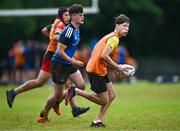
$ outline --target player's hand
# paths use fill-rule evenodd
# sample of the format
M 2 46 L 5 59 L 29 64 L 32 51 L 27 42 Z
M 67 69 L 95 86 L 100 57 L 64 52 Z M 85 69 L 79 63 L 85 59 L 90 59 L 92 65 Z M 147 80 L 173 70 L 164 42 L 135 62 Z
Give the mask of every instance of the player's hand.
M 83 67 L 84 66 L 83 62 L 82 62 L 78 60 L 73 59 L 72 64 L 77 67 Z
M 116 73 L 119 77 L 127 79 L 129 77 L 125 75 L 123 71 L 123 68 L 120 66 L 119 65 L 115 71 Z

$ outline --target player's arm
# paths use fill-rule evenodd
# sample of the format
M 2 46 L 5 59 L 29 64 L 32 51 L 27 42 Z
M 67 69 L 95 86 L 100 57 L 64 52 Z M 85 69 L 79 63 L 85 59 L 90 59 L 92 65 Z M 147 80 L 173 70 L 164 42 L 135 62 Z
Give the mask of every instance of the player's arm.
M 76 66 L 83 66 L 83 63 L 81 61 L 75 60 L 76 59 L 69 57 L 65 52 L 66 47 L 67 49 L 68 44 L 71 44 L 73 37 L 73 28 L 69 27 L 68 26 L 67 30 L 63 31 L 60 36 L 59 39 L 58 47 L 57 48 L 57 52 L 61 58 L 70 63 Z
M 60 36 L 61 31 L 66 27 L 63 26 L 65 25 L 60 22 L 59 24 L 54 27 L 55 28 L 54 31 L 54 39 L 58 41 Z
M 101 55 L 101 59 L 102 59 L 111 67 L 116 70 L 118 69 L 118 64 L 114 62 L 110 56 L 110 55 L 112 51 L 112 47 L 111 49 L 110 45 L 106 45 Z
M 49 25 L 43 28 L 41 31 L 45 36 L 49 37 L 50 32 L 52 25 L 53 24 Z
M 101 59 L 102 59 L 110 66 L 116 71 L 121 74 L 122 72 L 122 68 L 115 62 L 114 62 L 110 56 L 110 55 L 112 52 L 114 48 L 118 46 L 119 40 L 115 37 L 113 38 L 109 38 L 107 41 L 107 43 L 104 49 L 103 50 L 103 51 L 101 55 Z
M 68 47 L 64 44 L 60 43 L 58 43 L 57 51 L 59 55 L 60 57 L 61 55 L 61 59 L 62 58 L 66 61 L 71 62 L 69 63 L 73 63 L 73 58 L 69 57 L 65 52 L 64 50 Z
M 63 30 L 57 29 L 54 31 L 54 38 L 53 36 L 54 40 L 59 40 L 60 34 L 60 32 Z
M 67 46 L 65 44 L 59 43 L 57 49 L 58 54 L 62 57 L 60 58 L 62 58 L 66 61 L 76 66 L 82 67 L 83 65 L 83 63 L 81 61 L 77 60 L 75 60 L 75 59 L 68 56 L 64 51 L 65 50 Z

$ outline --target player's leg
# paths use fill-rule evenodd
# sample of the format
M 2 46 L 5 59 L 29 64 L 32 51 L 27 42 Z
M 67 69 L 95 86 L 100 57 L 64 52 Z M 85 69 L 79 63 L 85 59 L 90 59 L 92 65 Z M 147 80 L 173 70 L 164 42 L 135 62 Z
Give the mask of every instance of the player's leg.
M 108 96 L 107 94 L 108 98 L 108 103 L 105 105 L 101 105 L 98 113 L 97 114 L 96 119 L 93 121 L 92 126 L 97 126 L 97 122 L 98 123 L 100 124 L 98 124 L 100 127 L 103 126 L 102 124 L 103 117 L 105 114 L 110 105 L 114 99 L 115 97 L 115 92 L 113 88 L 112 82 L 110 82 L 106 84 L 107 88 Z M 103 96 L 98 96 L 101 97 Z M 101 123 L 99 123 L 100 121 Z
M 77 106 L 77 105 L 74 98 L 73 98 L 70 100 L 69 101 L 72 111 L 71 110 L 73 117 L 77 117 L 82 114 L 87 112 L 90 108 L 91 107 L 81 107 Z
M 53 107 L 54 112 L 59 116 L 63 113 L 60 111 L 60 107 L 59 104 L 63 101 L 65 97 L 66 91 L 64 91 L 63 96 L 57 100 L 54 106 Z M 70 85 L 73 83 L 68 79 L 65 85 L 65 89 L 67 89 L 69 86 Z M 70 101 L 71 108 L 75 106 L 75 103 L 73 99 Z M 52 92 L 51 95 L 53 94 Z
M 53 107 L 54 112 L 59 116 L 63 113 L 62 112 L 61 113 L 59 104 L 63 101 L 65 97 L 66 91 L 64 91 L 63 96 L 57 100 L 54 106 Z M 71 80 L 68 79 L 65 85 L 65 89 L 67 89 L 69 86 L 70 85 L 72 84 Z M 71 108 L 75 106 L 75 104 L 73 100 L 71 100 L 71 104 L 70 102 Z M 52 92 L 51 95 L 53 94 Z
M 71 86 L 71 90 L 74 90 L 73 92 L 78 95 L 82 96 L 87 99 L 95 103 L 100 105 L 100 110 L 97 116 L 98 116 L 91 124 L 90 126 L 93 127 L 104 127 L 106 126 L 102 123 L 102 119 L 110 104 L 109 103 L 109 97 L 108 93 L 109 95 L 108 91 L 102 92 L 103 93 L 93 94 L 89 93 L 84 91 L 77 88 L 75 88 L 73 89 Z
M 12 106 L 15 96 L 25 91 L 26 91 L 39 87 L 43 86 L 51 76 L 51 74 L 42 70 L 40 70 L 40 72 L 37 78 L 32 80 L 30 80 L 26 82 L 18 87 L 14 89 L 8 90 L 6 91 L 7 99 L 8 104 L 11 109 L 12 107 Z
M 62 113 L 60 110 L 60 106 L 59 105 L 63 99 L 63 98 L 60 99 L 59 97 L 58 99 L 53 107 L 53 111 L 57 114 L 56 115 L 60 116 Z M 49 97 L 53 95 L 53 92 L 52 92 Z M 64 94 L 63 95 L 64 97 Z
M 76 87 L 82 90 L 86 89 L 85 88 L 85 83 L 79 70 L 78 71 L 75 67 L 71 66 L 70 68 L 69 66 L 69 73 L 70 71 L 69 79 L 74 83 Z M 67 105 L 70 99 L 68 99 L 69 95 L 67 95 L 66 95 L 65 100 L 65 104 Z M 67 93 L 68 94 L 68 91 L 70 91 L 68 88 Z M 71 95 L 72 93 L 69 92 Z M 72 97 L 71 98 L 72 100 Z
M 45 123 L 43 122 L 47 122 L 49 121 L 48 118 L 48 114 L 51 108 L 54 106 L 58 99 L 62 97 L 63 95 L 64 88 L 64 84 L 57 84 L 55 83 L 53 84 L 54 88 L 54 92 L 48 97 L 47 102 L 44 108 L 41 112 L 39 117 L 37 118 L 38 122 Z
M 90 73 L 88 73 L 88 75 L 91 85 L 91 90 L 92 90 L 97 94 L 92 94 L 81 90 L 77 88 L 71 88 L 71 92 L 74 92 L 74 94 L 70 96 L 72 97 L 75 94 L 77 94 L 84 97 L 89 100 L 95 103 L 101 105 L 100 110 L 96 118 L 92 123 L 91 126 L 94 127 L 102 127 L 106 126 L 102 123 L 102 119 L 110 104 L 109 104 L 110 99 L 111 99 L 113 99 L 114 93 L 112 86 L 112 84 L 108 84 L 106 83 L 111 83 L 108 77 L 109 76 L 100 76 Z M 109 96 L 110 93 L 111 97 L 111 98 Z
M 49 111 L 55 104 L 59 98 L 63 97 L 64 89 L 64 87 L 69 75 L 68 71 L 68 67 L 62 64 L 61 64 L 57 61 L 51 61 L 51 68 L 52 74 L 52 78 L 54 89 L 54 90 L 53 94 L 49 96 L 46 104 L 42 112 L 41 112 L 39 117 L 37 118 L 38 122 L 44 122 L 48 121 L 47 116 L 49 112 Z
M 16 95 L 21 93 L 25 91 L 31 90 L 31 89 L 43 86 L 48 80 L 50 77 L 51 79 L 51 73 L 41 70 L 40 71 L 40 72 L 37 78 L 32 80 L 30 80 L 26 82 L 20 86 L 16 88 L 15 89 Z
M 66 96 L 68 100 L 72 99 L 72 96 L 73 98 L 76 94 L 77 95 L 81 96 L 91 101 L 92 102 L 93 102 L 99 105 L 103 105 L 105 102 L 104 103 L 105 99 L 101 98 L 99 98 L 96 94 L 87 92 L 77 88 L 73 87 L 71 87 L 68 92 L 71 92 L 67 94 L 66 95 Z
M 110 105 L 114 99 L 115 97 L 115 92 L 113 88 L 113 85 L 108 76 L 107 74 L 105 77 L 104 75 L 104 80 L 106 84 L 104 88 L 104 90 L 107 86 L 107 91 L 105 91 L 109 94 L 107 94 L 108 98 L 108 103 L 105 105 L 101 105 L 98 113 L 97 114 L 97 115 L 94 121 L 92 122 L 91 127 L 104 127 L 106 126 L 102 123 L 103 117 L 105 114 Z M 100 92 L 103 92 L 103 88 L 102 88 Z M 98 96 L 101 97 L 103 96 Z M 98 95 L 100 95 L 99 93 Z
M 102 105 L 100 105 L 99 111 L 96 116 L 96 117 L 93 122 L 92 122 L 90 126 L 93 127 L 105 127 L 105 126 L 102 121 L 103 117 L 109 106 L 109 98 L 107 90 L 106 92 L 104 92 L 96 95 L 100 98 L 104 98 L 106 102 L 107 103 L 105 103 Z
M 82 90 L 86 89 L 85 88 L 85 83 L 83 78 L 79 70 L 75 71 L 77 72 L 72 73 L 69 77 L 69 78 L 76 86 L 78 88 Z
M 84 90 L 85 88 L 85 83 L 81 74 L 79 70 L 78 70 L 74 73 L 73 73 L 70 75 L 68 80 L 66 84 L 67 84 L 68 88 L 70 86 L 75 86 L 71 83 L 73 83 L 79 88 Z M 70 100 L 69 101 L 70 105 L 71 105 L 73 117 L 76 117 L 86 112 L 91 108 L 89 107 L 78 107 L 75 102 L 74 98 Z
M 103 96 L 102 99 L 100 96 L 99 98 L 97 94 L 104 92 L 106 92 L 107 91 L 106 82 L 103 76 L 99 76 L 91 73 L 88 73 L 88 75 L 91 85 L 91 90 L 93 90 L 96 94 L 93 93 L 93 94 L 82 90 L 77 88 L 73 88 L 73 86 L 70 90 L 69 88 L 69 93 L 66 94 L 67 98 L 72 98 L 75 94 L 75 93 L 83 97 L 84 97 L 89 100 L 95 103 L 100 105 L 104 105 L 105 102 L 106 104 L 106 100 Z M 79 79 L 78 78 L 76 82 L 78 82 Z

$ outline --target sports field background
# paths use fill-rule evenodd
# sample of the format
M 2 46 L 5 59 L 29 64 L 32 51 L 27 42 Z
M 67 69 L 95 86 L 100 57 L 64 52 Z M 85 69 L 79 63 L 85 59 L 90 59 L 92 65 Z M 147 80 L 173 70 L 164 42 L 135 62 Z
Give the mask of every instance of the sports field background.
M 130 29 L 127 37 L 119 41 L 127 47 L 131 56 L 137 60 L 138 66 L 136 73 L 136 77 L 138 82 L 134 84 L 116 83 L 115 88 L 117 96 L 106 114 L 103 122 L 108 126 L 104 129 L 94 129 L 98 130 L 180 130 L 180 58 L 180 36 L 180 18 L 178 14 L 180 7 L 180 0 L 112 0 L 98 0 L 98 6 L 99 12 L 95 14 L 89 13 L 85 14 L 85 23 L 80 27 L 81 33 L 81 48 L 92 47 L 96 41 L 109 32 L 113 31 L 114 27 L 114 18 L 122 13 L 126 15 L 130 18 Z M 0 84 L 9 84 L 5 86 L 0 85 L 0 130 L 61 130 L 95 130 L 89 127 L 98 110 L 98 106 L 81 97 L 76 97 L 79 106 L 89 106 L 91 109 L 85 114 L 77 118 L 72 117 L 70 106 L 65 106 L 64 103 L 61 104 L 62 116 L 58 117 L 51 111 L 49 115 L 50 123 L 43 124 L 37 123 L 36 119 L 45 104 L 47 97 L 52 91 L 51 85 L 47 85 L 40 89 L 36 89 L 19 95 L 16 98 L 12 109 L 9 109 L 6 102 L 5 90 L 17 87 L 11 83 L 19 83 L 19 81 L 6 79 L 2 81 L 1 75 L 5 74 L 9 66 L 5 64 L 8 59 L 8 53 L 19 40 L 23 40 L 25 45 L 29 41 L 33 41 L 34 45 L 40 47 L 48 44 L 48 38 L 42 35 L 41 29 L 50 24 L 54 21 L 56 14 L 52 15 L 48 15 L 36 16 L 37 12 L 35 9 L 42 8 L 57 8 L 61 6 L 69 6 L 76 3 L 81 4 L 85 7 L 91 7 L 94 0 L 58 0 L 54 1 L 50 0 L 10 0 L 1 0 L 0 9 L 0 41 L 1 45 L 0 60 Z M 11 16 L 15 11 L 11 9 L 33 9 L 34 13 L 32 16 Z M 165 83 L 159 84 L 148 82 L 148 81 L 167 82 L 174 82 L 173 78 L 177 78 L 175 82 L 179 83 Z M 14 12 L 6 16 L 3 15 L 4 9 L 7 9 Z M 85 90 L 89 91 L 89 84 Z M 138 80 L 149 80 L 147 81 L 140 81 Z M 13 66 L 10 62 L 10 67 Z M 11 70 L 15 71 L 12 67 Z
M 117 96 L 104 118 L 104 122 L 107 126 L 105 130 L 168 130 L 180 130 L 180 83 L 172 84 L 164 83 L 166 84 L 157 84 L 144 81 L 141 81 L 134 84 L 130 84 L 116 83 L 115 88 Z M 78 101 L 78 105 L 83 106 L 90 106 L 91 109 L 85 114 L 79 117 L 75 118 L 72 117 L 71 110 L 69 106 L 65 106 L 63 101 L 61 105 L 62 116 L 58 117 L 51 111 L 49 115 L 50 123 L 43 124 L 41 123 L 37 123 L 36 119 L 45 103 L 47 97 L 52 91 L 51 85 L 47 85 L 42 88 L 33 90 L 26 93 L 20 95 L 16 97 L 13 109 L 9 109 L 6 102 L 5 91 L 10 88 L 14 88 L 15 86 L 13 85 L 9 86 L 0 86 L 0 130 L 94 130 L 88 126 L 94 118 L 99 107 L 85 99 L 78 96 L 76 99 Z M 89 91 L 89 85 L 87 85 L 86 90 Z

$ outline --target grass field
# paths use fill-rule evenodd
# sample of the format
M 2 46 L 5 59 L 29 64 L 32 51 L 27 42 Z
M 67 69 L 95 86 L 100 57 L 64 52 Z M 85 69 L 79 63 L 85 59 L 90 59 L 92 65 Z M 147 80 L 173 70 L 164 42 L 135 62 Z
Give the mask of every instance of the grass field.
M 114 84 L 117 96 L 104 118 L 104 123 L 108 126 L 104 129 L 93 129 L 89 127 L 90 123 L 94 118 L 98 109 L 98 106 L 81 97 L 76 97 L 77 102 L 78 100 L 78 105 L 83 106 L 89 106 L 92 108 L 86 113 L 79 117 L 75 118 L 72 117 L 71 110 L 69 106 L 65 106 L 63 102 L 61 105 L 61 108 L 63 115 L 59 117 L 57 116 L 51 111 L 49 115 L 50 123 L 44 124 L 37 123 L 36 119 L 44 105 L 47 97 L 53 89 L 48 85 L 42 88 L 33 90 L 22 94 L 16 97 L 14 105 L 12 109 L 9 109 L 6 103 L 5 90 L 10 88 L 14 88 L 16 86 L 0 86 L 0 130 L 180 130 L 180 83 L 176 84 L 156 84 L 143 81 L 133 84 Z M 87 90 L 89 90 L 89 85 L 87 85 Z

